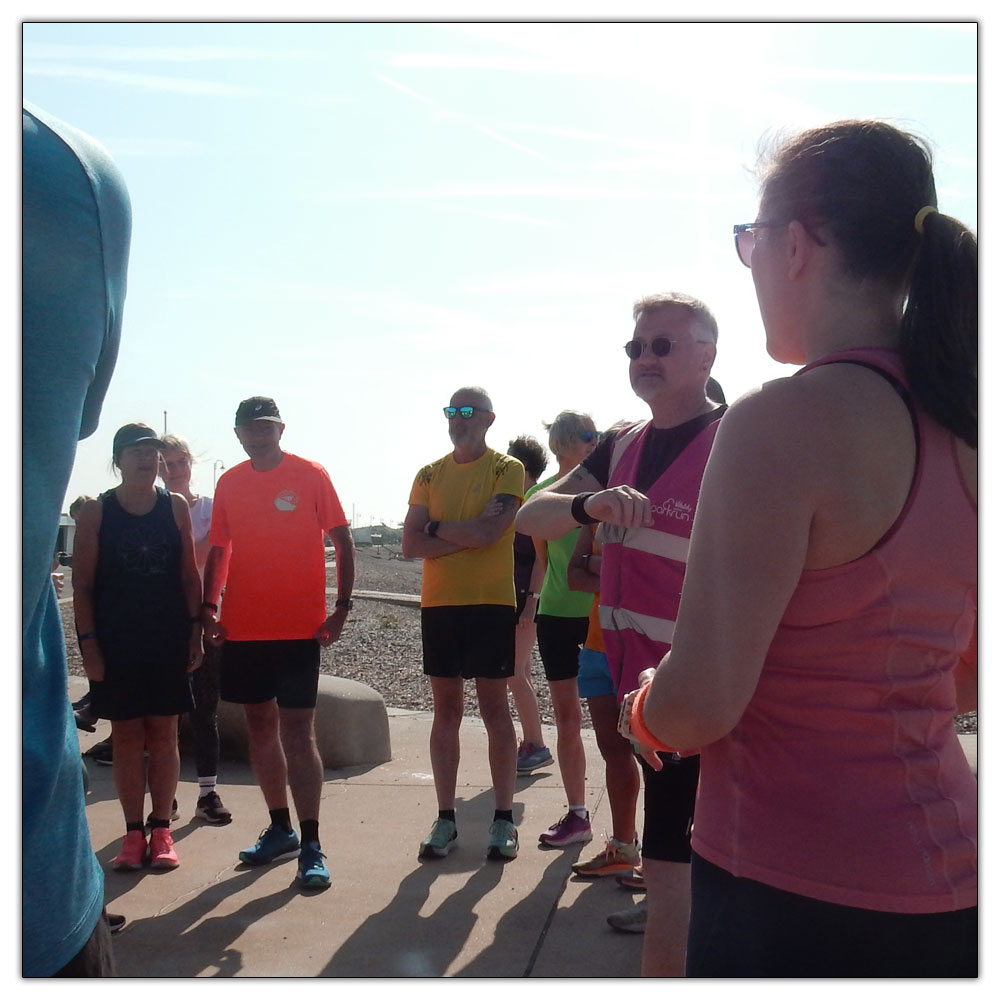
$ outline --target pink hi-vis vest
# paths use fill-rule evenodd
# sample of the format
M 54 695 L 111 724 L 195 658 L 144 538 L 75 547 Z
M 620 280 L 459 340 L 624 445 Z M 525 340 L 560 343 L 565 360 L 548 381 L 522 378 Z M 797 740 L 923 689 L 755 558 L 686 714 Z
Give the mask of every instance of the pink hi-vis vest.
M 687 560 L 691 531 L 703 474 L 720 420 L 716 420 L 699 433 L 646 492 L 652 507 L 654 526 L 627 529 L 602 522 L 596 535 L 603 543 L 601 571 L 599 615 L 608 661 L 619 700 L 636 687 L 639 674 L 648 667 L 655 667 L 670 648 Z M 648 421 L 625 428 L 616 438 L 611 457 L 608 486 L 635 485 L 641 452 L 652 423 Z

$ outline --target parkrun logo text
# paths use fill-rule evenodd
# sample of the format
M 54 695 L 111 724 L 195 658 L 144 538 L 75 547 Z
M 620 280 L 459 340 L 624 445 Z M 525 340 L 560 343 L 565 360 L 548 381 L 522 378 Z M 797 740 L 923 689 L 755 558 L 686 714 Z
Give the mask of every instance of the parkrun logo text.
M 670 498 L 663 503 L 651 505 L 651 513 L 660 514 L 683 521 L 690 521 L 692 517 L 693 509 L 694 504 Z

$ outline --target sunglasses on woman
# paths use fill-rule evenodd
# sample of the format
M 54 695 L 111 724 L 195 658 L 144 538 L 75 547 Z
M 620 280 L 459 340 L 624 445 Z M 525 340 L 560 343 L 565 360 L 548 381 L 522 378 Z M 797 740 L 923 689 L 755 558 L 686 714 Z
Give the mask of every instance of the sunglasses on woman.
M 447 406 L 443 408 L 444 414 L 448 420 L 453 420 L 457 415 L 464 419 L 471 419 L 475 412 L 490 412 L 484 409 L 472 406 L 463 406 L 459 407 L 451 406 Z
M 756 241 L 755 230 L 766 228 L 778 228 L 788 225 L 787 223 L 769 222 L 755 222 L 753 223 L 734 225 L 733 229 L 736 251 L 741 262 L 747 267 L 751 267 L 751 260 Z
M 752 223 L 735 225 L 733 229 L 736 251 L 740 260 L 746 267 L 750 268 L 752 256 L 756 241 L 755 231 L 759 229 L 772 228 L 783 228 L 791 223 L 785 222 L 754 222 Z M 809 224 L 799 221 L 805 231 L 817 245 L 824 247 L 828 244 L 816 234 L 815 228 L 819 223 L 815 220 Z
M 599 440 L 600 436 L 600 432 L 589 430 L 582 430 L 578 435 L 581 441 L 588 443 Z

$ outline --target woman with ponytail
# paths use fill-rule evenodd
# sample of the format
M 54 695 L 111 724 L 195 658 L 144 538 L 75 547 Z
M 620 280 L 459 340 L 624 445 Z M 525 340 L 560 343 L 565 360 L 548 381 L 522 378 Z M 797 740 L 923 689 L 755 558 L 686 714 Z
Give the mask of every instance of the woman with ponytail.
M 939 211 L 928 147 L 915 137 L 877 121 L 848 121 L 805 132 L 776 150 L 764 170 L 758 221 L 735 227 L 737 252 L 752 273 L 771 357 L 803 368 L 738 400 L 723 418 L 703 482 L 671 652 L 627 701 L 622 725 L 643 744 L 701 753 L 701 774 L 692 840 L 692 908 L 686 974 L 717 977 L 948 977 L 977 975 L 977 786 L 955 732 L 954 715 L 975 708 L 977 545 L 977 240 L 966 227 Z

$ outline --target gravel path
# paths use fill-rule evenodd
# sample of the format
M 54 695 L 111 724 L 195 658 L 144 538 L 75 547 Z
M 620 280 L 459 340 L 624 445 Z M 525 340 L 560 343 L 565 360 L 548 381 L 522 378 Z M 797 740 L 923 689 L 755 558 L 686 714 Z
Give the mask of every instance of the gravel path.
M 353 679 L 369 685 L 380 693 L 388 707 L 417 710 L 432 709 L 429 684 L 422 672 L 419 608 L 383 601 L 357 598 L 340 641 L 321 653 L 321 673 Z M 357 550 L 355 591 L 419 595 L 423 562 L 398 559 L 386 549 L 379 550 L 365 547 Z M 554 724 L 550 699 L 537 649 L 533 654 L 533 673 L 543 724 Z M 82 676 L 83 670 L 74 635 L 71 603 L 62 604 L 70 674 Z M 963 733 L 977 733 L 977 712 L 956 718 L 956 728 Z M 465 706 L 467 715 L 479 717 L 474 685 L 466 684 Z M 328 586 L 336 588 L 335 569 L 328 571 Z M 592 728 L 584 702 L 584 726 Z

